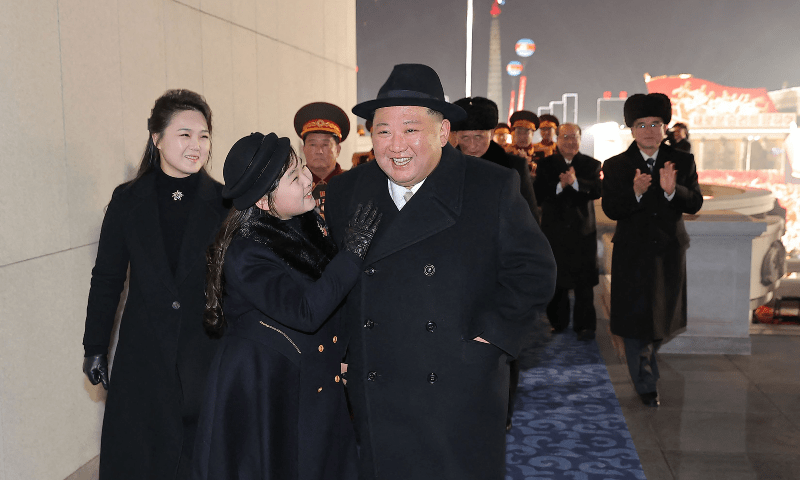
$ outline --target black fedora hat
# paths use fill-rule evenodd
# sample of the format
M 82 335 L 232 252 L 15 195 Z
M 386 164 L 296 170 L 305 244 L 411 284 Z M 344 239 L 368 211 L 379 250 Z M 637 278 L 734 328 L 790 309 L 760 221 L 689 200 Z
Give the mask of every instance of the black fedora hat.
M 225 182 L 222 194 L 223 198 L 232 199 L 234 207 L 241 211 L 246 209 L 256 203 L 267 191 L 277 178 L 291 149 L 290 140 L 285 137 L 279 138 L 274 132 L 266 135 L 256 132 L 237 141 L 232 147 L 227 156 L 223 169 L 223 175 Z
M 395 65 L 389 77 L 380 89 L 376 99 L 363 102 L 353 107 L 352 112 L 358 116 L 369 120 L 373 118 L 375 110 L 386 107 L 397 106 L 417 106 L 426 107 L 441 113 L 451 122 L 460 121 L 466 118 L 466 112 L 459 106 L 449 103 L 445 99 L 443 88 L 438 75 L 430 66 L 419 64 L 400 64 Z
M 664 124 L 668 124 L 672 117 L 672 108 L 670 98 L 666 95 L 662 93 L 651 93 L 649 94 L 634 94 L 627 99 L 624 105 L 624 116 L 625 122 L 628 127 L 632 127 L 637 119 L 647 117 L 657 117 L 661 118 Z
M 339 107 L 333 104 L 325 102 L 314 102 L 301 107 L 296 114 L 294 118 L 294 128 L 298 135 L 304 140 L 306 135 L 310 133 L 327 133 L 335 136 L 339 142 L 344 141 L 348 136 L 350 129 L 350 121 L 345 112 Z

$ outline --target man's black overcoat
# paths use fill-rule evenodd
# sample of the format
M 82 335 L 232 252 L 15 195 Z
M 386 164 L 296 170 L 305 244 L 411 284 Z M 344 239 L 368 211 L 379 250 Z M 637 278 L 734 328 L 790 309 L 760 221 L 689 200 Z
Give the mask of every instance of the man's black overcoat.
M 556 189 L 560 181 L 560 174 L 567 171 L 568 167 L 564 158 L 559 152 L 540 161 L 537 168 L 537 177 L 533 187 L 542 210 L 542 230 L 550 242 L 558 267 L 557 285 L 561 288 L 571 289 L 578 285 L 596 285 L 598 281 L 596 227 L 594 200 L 601 196 L 600 162 L 593 158 L 580 153 L 576 154 L 571 164 L 575 170 L 579 191 L 569 185 L 556 195 Z
M 191 457 L 193 436 L 184 434 L 186 424 L 192 433 L 197 418 L 206 375 L 217 344 L 207 337 L 202 326 L 205 297 L 206 252 L 227 213 L 221 194 L 222 186 L 201 170 L 197 193 L 187 220 L 175 276 L 171 272 L 160 227 L 155 184 L 156 172 L 147 174 L 132 184 L 121 185 L 114 192 L 103 221 L 88 303 L 84 345 L 109 345 L 115 315 L 129 267 L 130 275 L 127 300 L 119 329 L 119 337 L 111 374 L 102 431 L 99 477 L 103 480 L 144 479 L 175 479 L 179 464 L 183 473 Z
M 520 191 L 538 223 L 539 219 L 539 211 L 536 197 L 534 191 L 527 160 L 521 157 L 507 153 L 501 146 L 492 140 L 487 150 L 480 158 L 487 160 L 504 167 L 516 170 L 520 176 Z
M 361 474 L 364 479 L 502 479 L 505 475 L 505 425 L 509 384 L 508 357 L 518 355 L 527 332 L 535 327 L 536 312 L 542 310 L 554 292 L 555 264 L 548 242 L 536 224 L 520 192 L 518 174 L 445 146 L 440 163 L 399 213 L 388 192 L 388 180 L 377 162 L 369 162 L 337 177 L 329 185 L 328 216 L 334 238 L 339 242 L 350 211 L 358 204 L 374 200 L 384 217 L 367 255 L 360 279 L 347 299 L 344 312 L 350 335 L 348 385 L 360 442 Z M 492 344 L 473 341 L 479 335 Z
M 228 325 L 210 369 L 195 445 L 193 480 L 355 480 L 357 475 L 355 437 L 346 404 L 340 370 L 347 343 L 339 315 L 332 314 L 359 276 L 361 259 L 349 252 L 341 252 L 332 259 L 318 279 L 301 272 L 296 265 L 304 260 L 303 245 L 292 247 L 296 259 L 291 266 L 286 262 L 287 254 L 280 245 L 267 246 L 252 239 L 236 236 L 224 256 L 225 294 L 223 305 Z
M 645 173 L 649 171 L 637 145 L 634 141 L 626 151 L 605 161 L 603 168 L 602 206 L 606 215 L 617 222 L 613 241 L 610 327 L 613 333 L 623 337 L 650 340 L 664 339 L 686 326 L 686 278 L 685 253 L 690 244 L 682 217 L 684 213 L 693 214 L 700 210 L 703 202 L 693 156 L 664 145 L 660 147 L 653 172 L 651 185 L 638 203 L 632 186 L 636 168 Z M 675 195 L 671 201 L 667 200 L 661 187 L 659 170 L 668 161 L 673 162 L 677 171 Z

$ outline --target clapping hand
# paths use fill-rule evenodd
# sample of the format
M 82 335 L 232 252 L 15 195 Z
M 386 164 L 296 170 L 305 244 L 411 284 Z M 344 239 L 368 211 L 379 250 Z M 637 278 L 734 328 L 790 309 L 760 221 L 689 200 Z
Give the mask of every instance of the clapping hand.
M 573 184 L 576 180 L 576 176 L 575 172 L 574 167 L 570 166 L 566 172 L 561 173 L 559 177 L 561 186 L 562 190 L 563 189 Z
M 652 177 L 651 175 L 646 173 L 642 173 L 640 169 L 636 169 L 636 171 L 633 182 L 633 187 L 635 195 L 638 197 L 642 196 L 648 189 L 651 185 Z
M 677 170 L 676 170 L 673 162 L 666 162 L 663 168 L 659 169 L 660 177 L 660 185 L 661 187 L 667 195 L 672 195 L 676 188 L 676 178 Z

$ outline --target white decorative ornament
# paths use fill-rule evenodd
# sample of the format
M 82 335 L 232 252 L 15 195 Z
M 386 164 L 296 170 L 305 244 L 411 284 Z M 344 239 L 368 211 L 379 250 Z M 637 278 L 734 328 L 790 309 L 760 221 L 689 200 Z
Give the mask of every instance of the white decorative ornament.
M 179 190 L 176 190 L 172 195 L 173 200 L 178 201 L 180 201 L 183 197 L 184 193 Z

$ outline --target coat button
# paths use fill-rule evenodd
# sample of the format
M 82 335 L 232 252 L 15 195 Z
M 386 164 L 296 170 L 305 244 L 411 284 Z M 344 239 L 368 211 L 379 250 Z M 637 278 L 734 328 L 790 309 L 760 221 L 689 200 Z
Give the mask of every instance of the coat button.
M 319 345 L 318 350 L 321 354 L 324 350 L 324 346 L 323 345 Z
M 334 378 L 335 382 L 338 383 L 340 382 L 341 378 L 339 375 L 336 375 Z
M 364 326 L 366 328 L 371 329 L 374 327 L 374 323 L 373 321 L 368 319 L 368 320 L 365 321 Z
M 180 309 L 180 303 L 178 301 L 174 301 L 172 304 L 172 308 L 176 310 Z
M 435 331 L 437 327 L 436 323 L 432 321 L 428 321 L 426 325 L 426 330 L 431 333 Z
M 368 374 L 368 380 L 371 381 L 375 381 L 377 377 L 377 372 L 373 371 L 370 371 Z
M 323 389 L 323 387 L 319 387 L 317 391 L 319 394 Z
M 430 373 L 428 377 L 428 381 L 430 384 L 434 384 L 437 380 L 438 378 L 437 374 L 433 373 Z
M 426 276 L 430 276 L 434 275 L 435 271 L 435 267 L 434 266 L 429 264 L 424 267 L 424 273 Z
M 365 275 L 371 276 L 375 274 L 376 270 L 374 267 L 369 267 L 363 272 L 367 274 Z
M 334 336 L 332 340 L 333 343 L 337 343 L 338 341 L 338 337 L 336 336 Z

